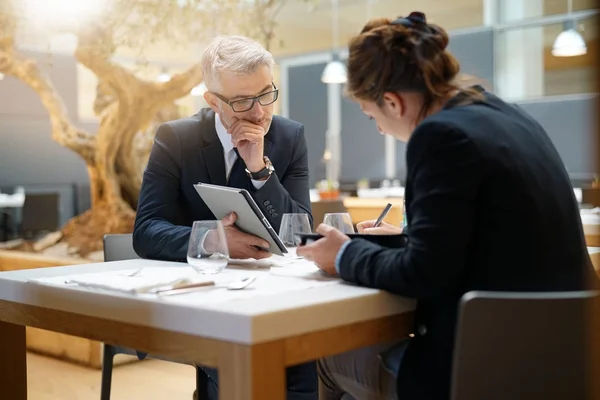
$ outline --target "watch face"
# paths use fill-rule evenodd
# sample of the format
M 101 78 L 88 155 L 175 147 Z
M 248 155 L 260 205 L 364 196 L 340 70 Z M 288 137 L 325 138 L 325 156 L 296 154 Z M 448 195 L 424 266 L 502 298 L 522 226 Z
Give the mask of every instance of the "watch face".
M 269 158 L 265 156 L 264 159 L 266 166 L 267 169 L 272 173 L 274 171 L 274 167 L 273 167 L 272 163 Z

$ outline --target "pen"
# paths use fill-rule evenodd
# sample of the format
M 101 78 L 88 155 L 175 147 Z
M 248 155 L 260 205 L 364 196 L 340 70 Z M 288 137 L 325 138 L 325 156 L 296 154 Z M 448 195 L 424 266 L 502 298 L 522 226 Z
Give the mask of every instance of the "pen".
M 378 227 L 383 221 L 392 207 L 392 203 L 388 203 L 376 221 L 374 225 L 374 227 Z
M 203 287 L 212 286 L 216 285 L 214 281 L 204 281 L 200 282 L 187 284 L 177 284 L 159 288 L 151 292 L 157 294 L 164 294 L 167 292 L 180 291 L 186 289 L 188 290 Z

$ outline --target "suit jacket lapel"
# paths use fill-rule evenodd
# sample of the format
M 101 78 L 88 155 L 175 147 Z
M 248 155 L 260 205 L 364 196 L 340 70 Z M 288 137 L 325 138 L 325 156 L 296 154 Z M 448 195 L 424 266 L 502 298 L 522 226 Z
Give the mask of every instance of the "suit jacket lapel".
M 273 143 L 269 140 L 269 136 L 268 133 L 265 137 L 264 144 L 264 149 L 263 154 L 271 159 L 271 154 L 273 146 Z
M 203 144 L 201 149 L 203 162 L 210 179 L 210 184 L 225 186 L 227 183 L 225 171 L 225 165 L 224 152 L 215 128 L 215 116 L 211 109 L 202 120 L 201 133 L 203 136 Z

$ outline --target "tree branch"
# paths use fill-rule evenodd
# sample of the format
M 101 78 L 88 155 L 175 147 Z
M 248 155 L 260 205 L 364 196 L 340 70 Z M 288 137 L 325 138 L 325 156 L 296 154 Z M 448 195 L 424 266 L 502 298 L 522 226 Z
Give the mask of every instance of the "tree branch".
M 52 139 L 61 145 L 66 147 L 77 153 L 90 165 L 94 163 L 94 150 L 95 136 L 83 130 L 76 128 L 69 119 L 65 105 L 54 87 L 45 73 L 40 70 L 35 61 L 25 59 L 13 53 L 11 57 L 0 50 L 0 72 L 14 77 L 22 81 L 38 93 L 42 102 L 49 114 L 52 130 Z
M 17 17 L 15 14 L 12 0 L 0 0 L 0 50 L 10 53 L 14 52 L 16 32 Z
M 95 136 L 74 126 L 69 119 L 67 110 L 59 94 L 48 77 L 38 66 L 34 60 L 27 59 L 13 51 L 7 53 L 4 48 L 0 48 L 0 72 L 20 80 L 37 92 L 44 106 L 48 112 L 51 124 L 52 139 L 59 144 L 70 149 L 80 155 L 89 166 L 95 162 Z M 3 43 L 9 42 L 6 39 Z
M 111 34 L 106 30 L 98 26 L 92 26 L 78 33 L 78 44 L 74 55 L 77 61 L 89 69 L 96 75 L 100 82 L 109 85 L 112 90 L 119 99 L 123 99 L 128 98 L 127 88 L 130 89 L 134 82 L 140 81 L 134 73 L 115 63 L 110 60 L 115 50 L 115 46 Z
M 200 63 L 196 63 L 184 72 L 174 75 L 168 82 L 155 84 L 158 91 L 156 98 L 160 100 L 160 104 L 165 104 L 176 100 L 189 94 L 191 90 L 202 82 L 202 71 Z

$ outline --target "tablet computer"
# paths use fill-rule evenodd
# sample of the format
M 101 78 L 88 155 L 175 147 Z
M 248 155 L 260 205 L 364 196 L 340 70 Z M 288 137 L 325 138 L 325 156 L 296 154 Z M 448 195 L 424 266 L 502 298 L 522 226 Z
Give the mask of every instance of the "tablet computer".
M 356 239 L 364 239 L 368 241 L 385 247 L 394 248 L 401 248 L 406 246 L 407 242 L 407 236 L 403 234 L 385 235 L 376 235 L 351 233 L 349 234 L 345 234 L 353 240 Z M 309 244 L 322 238 L 322 236 L 318 234 L 298 234 L 302 246 L 303 245 Z
M 281 255 L 287 253 L 287 249 L 248 191 L 244 189 L 235 188 L 202 183 L 198 183 L 193 186 L 199 195 L 206 204 L 217 219 L 221 219 L 233 212 L 237 213 L 237 219 L 235 224 L 241 231 L 261 238 L 269 243 L 269 251 L 274 254 Z

